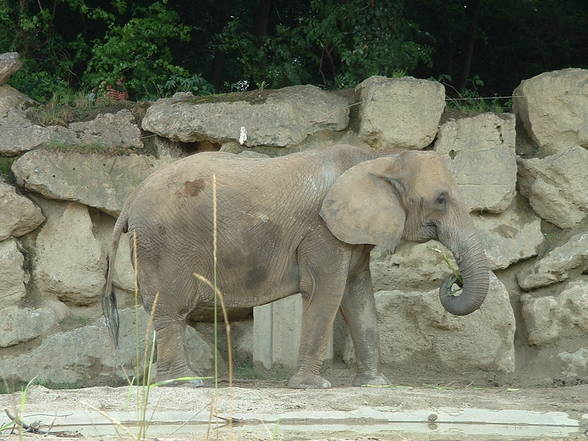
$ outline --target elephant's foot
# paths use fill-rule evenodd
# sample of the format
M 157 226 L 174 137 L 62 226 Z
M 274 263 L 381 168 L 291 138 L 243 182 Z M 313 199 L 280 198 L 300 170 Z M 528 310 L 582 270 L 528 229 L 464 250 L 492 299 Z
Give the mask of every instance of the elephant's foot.
M 387 385 L 391 383 L 387 378 L 387 377 L 381 374 L 358 373 L 353 380 L 352 385 L 355 386 L 364 386 L 368 385 L 375 386 Z
M 330 388 L 331 384 L 329 381 L 318 375 L 312 374 L 306 374 L 298 373 L 291 377 L 288 383 L 288 388 L 305 389 L 321 389 Z

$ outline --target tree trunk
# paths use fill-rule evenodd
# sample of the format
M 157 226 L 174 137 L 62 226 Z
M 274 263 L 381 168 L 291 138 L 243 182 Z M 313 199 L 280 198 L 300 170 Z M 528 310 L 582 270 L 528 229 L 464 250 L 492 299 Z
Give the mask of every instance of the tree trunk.
M 464 89 L 470 76 L 472 60 L 476 41 L 478 24 L 480 13 L 482 0 L 474 0 L 472 4 L 472 18 L 470 24 L 468 36 L 468 42 L 465 54 L 464 63 L 461 77 L 458 86 L 458 90 L 460 91 Z
M 271 0 L 260 0 L 256 13 L 255 34 L 258 47 L 262 45 L 264 38 L 267 34 L 268 25 L 269 21 L 269 16 L 271 4 Z
M 214 57 L 212 64 L 211 81 L 217 93 L 222 88 L 223 84 L 224 68 L 226 59 L 226 55 L 223 51 L 215 50 Z M 222 24 L 216 32 L 217 33 L 221 31 L 229 20 L 231 12 L 231 6 L 228 0 L 218 0 L 217 4 L 219 21 Z

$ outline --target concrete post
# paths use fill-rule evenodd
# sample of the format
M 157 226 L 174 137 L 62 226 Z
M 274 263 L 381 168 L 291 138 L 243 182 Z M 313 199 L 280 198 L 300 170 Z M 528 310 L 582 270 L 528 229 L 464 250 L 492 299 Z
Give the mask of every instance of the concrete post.
M 297 365 L 298 352 L 302 325 L 302 297 L 299 293 L 265 305 L 254 308 L 254 327 L 253 360 L 256 365 L 261 364 L 266 370 L 276 366 L 280 366 L 294 369 Z M 323 360 L 331 360 L 333 356 L 332 329 L 329 336 L 329 342 Z

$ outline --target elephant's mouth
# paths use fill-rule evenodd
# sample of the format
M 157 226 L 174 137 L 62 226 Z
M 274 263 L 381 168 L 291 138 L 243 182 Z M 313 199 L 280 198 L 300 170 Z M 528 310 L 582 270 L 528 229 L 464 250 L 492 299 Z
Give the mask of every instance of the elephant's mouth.
M 451 296 L 452 297 L 460 296 L 463 291 L 463 282 L 461 278 L 456 275 L 452 273 L 444 279 L 439 290 L 439 295 L 441 299 Z M 453 288 L 457 285 L 458 289 Z

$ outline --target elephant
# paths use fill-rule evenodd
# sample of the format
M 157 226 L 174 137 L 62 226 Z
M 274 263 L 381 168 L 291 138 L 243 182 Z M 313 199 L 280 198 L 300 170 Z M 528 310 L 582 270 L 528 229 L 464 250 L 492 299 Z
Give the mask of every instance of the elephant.
M 297 368 L 287 385 L 292 388 L 328 388 L 332 384 L 321 376 L 321 360 L 336 314 L 340 310 L 352 337 L 357 363 L 352 385 L 384 385 L 389 381 L 381 371 L 376 309 L 369 267 L 370 252 L 376 244 L 393 251 L 402 241 L 423 242 L 436 238 L 454 254 L 462 277 L 461 295 L 451 291 L 457 277 L 451 275 L 440 285 L 439 296 L 443 306 L 450 314 L 465 315 L 478 309 L 487 295 L 489 284 L 489 265 L 468 211 L 461 199 L 455 182 L 440 156 L 434 151 L 406 151 L 383 153 L 352 145 L 334 145 L 273 158 L 251 158 L 223 152 L 203 152 L 176 161 L 157 170 L 144 180 L 127 199 L 114 226 L 103 305 L 104 315 L 116 342 L 118 334 L 118 315 L 112 285 L 112 276 L 118 244 L 122 232 L 134 233 L 138 284 L 143 304 L 152 315 L 157 345 L 157 382 L 194 375 L 189 366 L 184 345 L 187 317 L 200 306 L 209 306 L 214 303 L 215 291 L 194 273 L 216 282 L 227 308 L 255 307 L 298 293 L 303 297 L 303 314 Z M 216 233 L 213 218 L 213 203 L 217 212 Z

